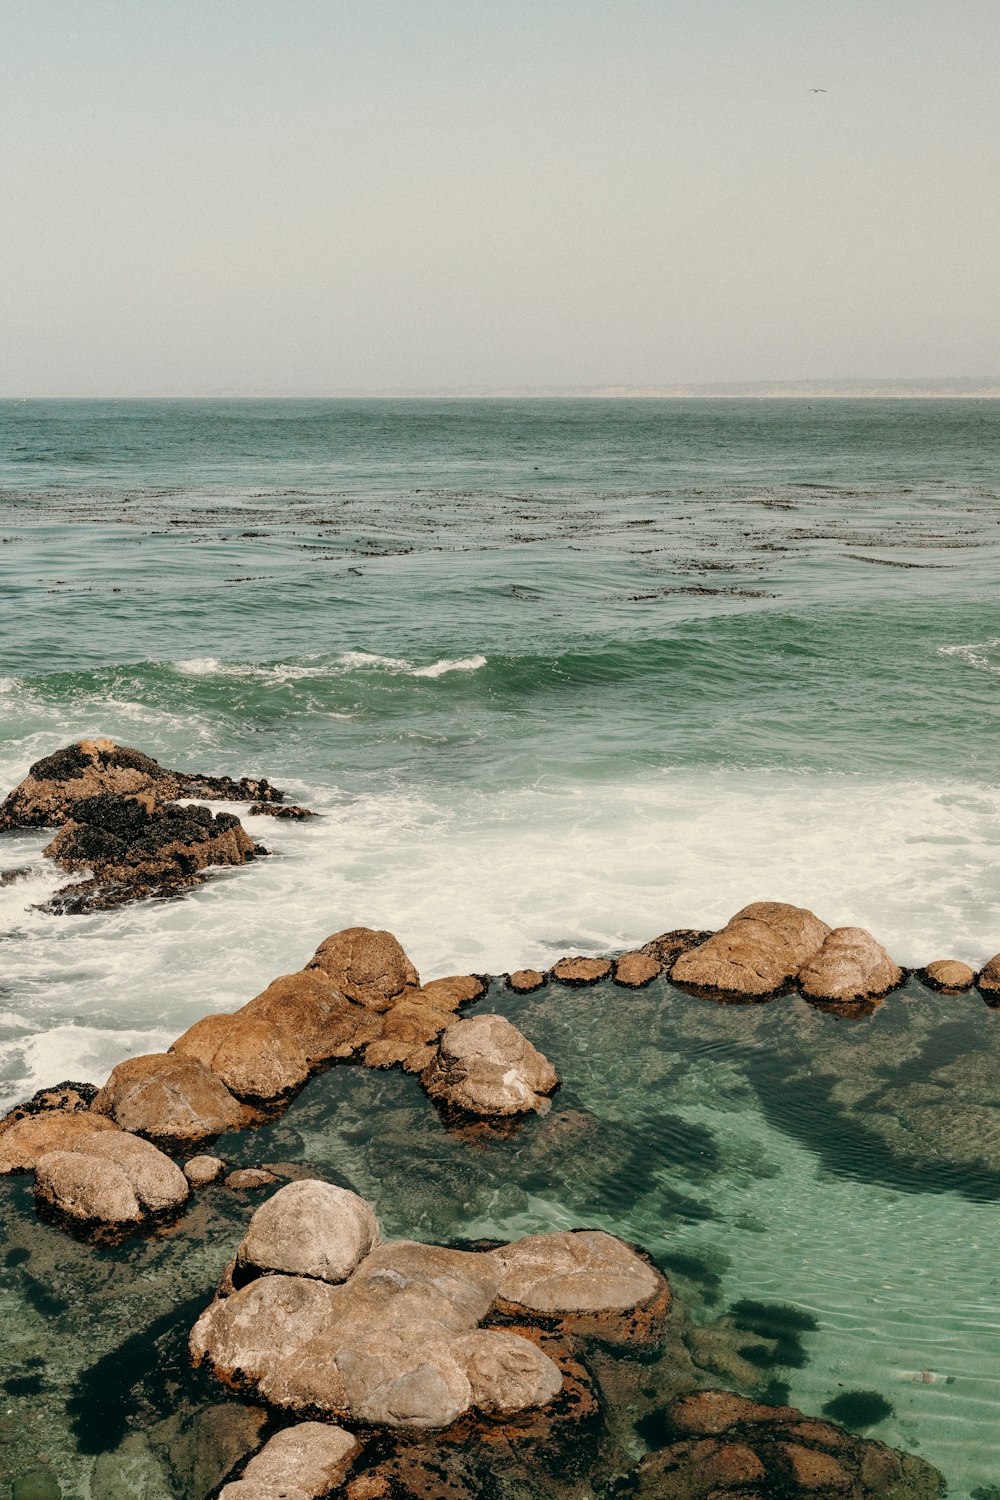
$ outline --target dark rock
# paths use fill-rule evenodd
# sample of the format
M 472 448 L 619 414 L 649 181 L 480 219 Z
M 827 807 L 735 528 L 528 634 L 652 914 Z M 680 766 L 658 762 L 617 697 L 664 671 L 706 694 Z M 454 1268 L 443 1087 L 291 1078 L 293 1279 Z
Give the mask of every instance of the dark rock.
M 248 815 L 259 816 L 269 816 L 280 819 L 301 821 L 318 816 L 313 811 L 302 806 L 289 804 L 281 805 L 273 803 L 258 802 L 251 805 L 248 810 Z

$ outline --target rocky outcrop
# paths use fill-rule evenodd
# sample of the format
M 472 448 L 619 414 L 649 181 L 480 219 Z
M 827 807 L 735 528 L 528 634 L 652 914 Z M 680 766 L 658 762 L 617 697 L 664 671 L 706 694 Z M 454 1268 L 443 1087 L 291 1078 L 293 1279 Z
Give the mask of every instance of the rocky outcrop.
M 195 1364 L 207 1364 L 218 1378 L 287 1412 L 316 1413 L 384 1428 L 443 1429 L 473 1410 L 500 1417 L 549 1404 L 563 1389 L 560 1368 L 524 1330 L 490 1324 L 516 1313 L 521 1323 L 533 1321 L 532 1302 L 544 1304 L 544 1315 L 622 1315 L 627 1297 L 664 1304 L 670 1299 L 663 1278 L 635 1251 L 605 1234 L 581 1235 L 579 1254 L 564 1242 L 573 1236 L 539 1236 L 491 1251 L 465 1251 L 407 1241 L 380 1244 L 374 1210 L 355 1195 L 320 1184 L 300 1183 L 283 1188 L 257 1212 L 239 1251 L 229 1295 L 220 1295 L 196 1323 L 190 1339 Z M 295 1242 L 296 1275 L 258 1262 L 279 1258 L 286 1243 Z M 323 1260 L 309 1232 L 314 1209 L 322 1219 Z M 247 1271 L 267 1271 L 240 1285 Z
M 271 1101 L 285 1096 L 301 1085 L 309 1075 L 310 1063 L 298 1039 L 286 1029 L 280 1033 L 266 1017 L 254 1014 L 245 1008 L 235 1013 L 217 1013 L 202 1018 L 170 1046 L 170 1054 L 193 1058 L 218 1077 L 232 1094 L 242 1099 Z
M 595 983 L 607 977 L 611 973 L 612 963 L 606 959 L 577 956 L 563 958 L 556 963 L 551 972 L 551 977 L 558 982 L 573 985 L 586 985 Z
M 430 1096 L 452 1109 L 467 1114 L 491 1117 L 507 1117 L 542 1109 L 559 1082 L 553 1066 L 506 1018 L 496 1015 L 483 1015 L 452 1023 L 442 1032 L 436 1053 L 420 1077 Z
M 356 927 L 341 931 L 326 939 L 318 948 L 308 967 L 322 970 L 345 997 L 375 1011 L 386 1011 L 408 988 L 418 989 L 420 982 L 417 972 L 395 937 L 386 931 Z
M 798 977 L 803 996 L 814 1001 L 842 1004 L 877 999 L 900 985 L 905 975 L 885 950 L 865 928 L 843 927 L 830 932 L 817 953 L 802 967 Z
M 249 1120 L 244 1108 L 225 1087 L 219 1078 L 194 1057 L 165 1053 L 130 1058 L 117 1065 L 91 1105 L 96 1114 L 109 1116 L 123 1129 L 158 1140 L 186 1144 L 210 1138 L 244 1125 Z
M 51 1209 L 80 1223 L 119 1226 L 139 1223 L 149 1216 L 181 1207 L 190 1192 L 185 1175 L 172 1160 L 147 1141 L 120 1130 L 92 1132 L 71 1151 L 57 1150 L 40 1157 L 35 1164 L 35 1197 Z
M 303 1422 L 284 1429 L 275 1434 L 245 1466 L 240 1480 L 226 1485 L 220 1493 L 219 1500 L 276 1500 L 281 1497 L 298 1500 L 319 1500 L 342 1483 L 361 1447 L 358 1439 L 337 1425 L 317 1422 Z
M 676 957 L 669 972 L 672 982 L 727 997 L 764 998 L 774 994 L 792 982 L 803 968 L 818 952 L 831 929 L 809 910 L 777 902 L 759 902 L 740 909 L 721 931 Z
M 59 826 L 73 818 L 72 807 L 82 800 L 109 793 L 122 797 L 149 796 L 156 806 L 181 797 L 280 804 L 285 796 L 264 779 L 217 777 L 169 770 L 138 750 L 116 744 L 110 739 L 80 740 L 33 764 L 24 780 L 10 793 L 0 807 L 0 830 L 30 827 L 41 828 Z
M 663 965 L 660 960 L 651 953 L 640 951 L 623 953 L 615 962 L 613 976 L 615 984 L 632 989 L 643 988 L 661 974 Z
M 924 1460 L 849 1434 L 831 1423 L 808 1418 L 796 1409 L 762 1404 L 724 1391 L 707 1390 L 677 1397 L 663 1411 L 663 1425 L 670 1439 L 667 1445 L 645 1456 L 630 1476 L 616 1487 L 615 1494 L 637 1500 L 723 1500 L 745 1498 L 836 1496 L 848 1500 L 935 1500 L 945 1491 L 941 1475 Z
M 933 960 L 917 974 L 926 986 L 936 991 L 947 994 L 957 994 L 966 992 L 972 988 L 976 979 L 975 973 L 969 965 L 954 959 Z
M 91 1137 L 102 1132 L 114 1132 L 117 1128 L 112 1121 L 84 1110 L 52 1109 L 25 1115 L 13 1110 L 0 1124 L 0 1173 L 34 1170 L 37 1161 L 48 1153 L 56 1151 L 74 1151 Z

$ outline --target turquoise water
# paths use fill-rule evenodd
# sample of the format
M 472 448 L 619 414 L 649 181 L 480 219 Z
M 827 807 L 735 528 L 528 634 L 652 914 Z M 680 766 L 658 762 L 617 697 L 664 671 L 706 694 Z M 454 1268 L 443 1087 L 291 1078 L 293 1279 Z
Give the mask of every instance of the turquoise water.
M 1000 407 L 965 401 L 532 402 L 0 403 L 0 788 L 13 786 L 33 760 L 80 734 L 106 733 L 180 767 L 268 776 L 325 815 L 302 826 L 247 820 L 278 857 L 216 878 L 184 901 L 64 920 L 31 909 L 60 882 L 38 861 L 44 837 L 23 833 L 0 841 L 0 869 L 36 865 L 30 881 L 0 888 L 0 1097 L 6 1104 L 64 1076 L 100 1079 L 123 1056 L 160 1047 L 205 1011 L 238 1004 L 307 957 L 325 934 L 355 921 L 392 928 L 426 975 L 547 963 L 567 952 L 621 950 L 675 925 L 710 926 L 762 896 L 809 904 L 830 922 L 869 925 L 904 964 L 953 955 L 977 965 L 1000 947 L 1000 801 L 996 781 L 1000 632 L 997 596 Z M 636 1077 L 664 1079 L 662 1108 L 712 1136 L 717 1170 L 679 1193 L 709 1201 L 713 1217 L 676 1215 L 676 1199 L 611 1176 L 582 1204 L 544 1150 L 531 1170 L 516 1152 L 459 1201 L 462 1152 L 445 1153 L 441 1214 L 406 1196 L 393 1230 L 448 1234 L 591 1220 L 714 1266 L 722 1303 L 782 1297 L 816 1317 L 807 1361 L 779 1375 L 803 1407 L 818 1411 L 840 1386 L 881 1391 L 895 1413 L 875 1434 L 921 1451 L 945 1470 L 958 1497 L 1000 1479 L 995 1440 L 992 1154 L 985 1147 L 969 1181 L 952 1116 L 937 1154 L 964 1165 L 921 1190 L 930 1168 L 905 1155 L 952 1103 L 970 1110 L 965 1133 L 989 1140 L 997 1097 L 988 1068 L 970 1101 L 963 1076 L 904 1086 L 939 1090 L 907 1137 L 856 1157 L 844 1131 L 822 1146 L 838 1110 L 877 1107 L 800 1082 L 815 1129 L 746 1088 L 751 1056 L 774 1054 L 786 1006 L 735 1012 L 684 1006 L 699 1024 L 669 1031 L 676 1005 L 662 997 L 652 1038 L 593 1022 L 601 991 L 528 1007 L 522 1025 L 549 1049 L 581 1111 L 597 1120 L 595 1152 L 616 1152 L 626 1129 L 636 1183 L 692 1177 L 678 1129 L 661 1129 Z M 941 1001 L 893 1001 L 866 1029 L 823 1018 L 820 1044 L 832 1072 L 899 1064 L 895 1025 L 919 1035 L 924 1073 L 953 1046 L 987 1066 L 995 1018 L 976 1002 L 960 1002 L 964 1033 L 950 1041 Z M 308 1149 L 379 1198 L 394 1196 L 399 1165 L 372 1145 L 366 1169 L 328 1121 Z M 387 1131 L 416 1129 L 407 1081 L 338 1070 L 309 1087 L 374 1091 Z M 516 1173 L 510 1207 L 495 1211 L 501 1170 Z M 744 1163 L 767 1158 L 776 1171 L 757 1176 Z M 441 1148 L 427 1111 L 427 1152 Z M 889 1172 L 892 1148 L 912 1166 Z

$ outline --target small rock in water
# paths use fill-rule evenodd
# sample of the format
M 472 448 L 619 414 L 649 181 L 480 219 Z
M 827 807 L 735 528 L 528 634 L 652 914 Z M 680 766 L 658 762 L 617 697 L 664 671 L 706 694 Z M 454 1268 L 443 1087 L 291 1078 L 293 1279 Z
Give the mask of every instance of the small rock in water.
M 975 982 L 975 974 L 970 966 L 958 960 L 946 959 L 931 961 L 919 975 L 929 987 L 944 993 L 961 993 L 970 990 Z
M 837 1002 L 850 1002 L 881 997 L 902 983 L 903 975 L 888 953 L 867 930 L 855 927 L 843 927 L 830 932 L 817 953 L 801 968 L 799 982 L 803 994 L 810 1000 Z
M 640 988 L 648 984 L 662 972 L 662 964 L 653 954 L 639 951 L 622 954 L 616 961 L 614 967 L 614 982 L 619 985 L 635 989 Z
M 208 1154 L 199 1154 L 189 1159 L 184 1166 L 184 1173 L 190 1183 L 194 1186 L 203 1186 L 215 1181 L 225 1169 L 225 1162 L 218 1157 Z
M 511 973 L 508 980 L 509 988 L 516 993 L 529 993 L 539 989 L 545 984 L 545 977 L 543 973 L 534 969 L 521 969 Z
M 272 1172 L 259 1168 L 247 1168 L 233 1170 L 225 1178 L 225 1186 L 235 1190 L 247 1190 L 258 1189 L 273 1184 L 279 1180 Z
M 609 975 L 611 971 L 611 962 L 606 959 L 582 957 L 564 957 L 557 962 L 551 972 L 553 978 L 559 982 L 572 985 L 585 985 L 595 983 Z
M 435 1056 L 420 1077 L 430 1096 L 457 1110 L 484 1117 L 502 1117 L 540 1110 L 546 1097 L 559 1085 L 553 1065 L 506 1018 L 496 1015 L 484 1015 L 452 1023 L 442 1033 Z
M 360 1448 L 358 1439 L 333 1423 L 304 1422 L 286 1428 L 274 1435 L 247 1464 L 240 1481 L 227 1485 L 221 1492 L 218 1500 L 276 1500 L 280 1497 L 303 1496 L 305 1500 L 319 1500 L 341 1483 Z

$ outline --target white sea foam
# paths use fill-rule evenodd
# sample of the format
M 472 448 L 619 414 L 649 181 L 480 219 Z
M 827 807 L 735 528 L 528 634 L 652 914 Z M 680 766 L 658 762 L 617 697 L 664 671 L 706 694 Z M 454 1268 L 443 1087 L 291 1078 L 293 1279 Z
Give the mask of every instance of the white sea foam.
M 458 671 L 474 671 L 486 665 L 488 659 L 482 655 L 476 655 L 471 657 L 456 659 L 443 659 L 431 665 L 414 669 L 409 673 L 414 677 L 437 678 L 448 673 Z
M 938 654 L 956 658 L 968 665 L 995 674 L 1000 674 L 1000 638 L 994 637 L 981 642 L 947 645 L 938 648 Z
M 355 671 L 379 671 L 419 677 L 436 678 L 455 671 L 474 671 L 486 665 L 487 658 L 480 654 L 462 658 L 443 658 L 427 665 L 417 666 L 407 659 L 362 651 L 349 651 L 338 654 L 333 664 L 287 663 L 228 663 L 214 657 L 203 657 L 180 660 L 173 663 L 175 670 L 185 676 L 247 678 L 263 683 L 280 684 L 302 680 L 327 678 Z

